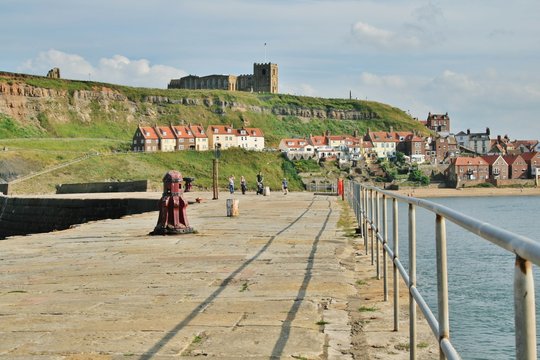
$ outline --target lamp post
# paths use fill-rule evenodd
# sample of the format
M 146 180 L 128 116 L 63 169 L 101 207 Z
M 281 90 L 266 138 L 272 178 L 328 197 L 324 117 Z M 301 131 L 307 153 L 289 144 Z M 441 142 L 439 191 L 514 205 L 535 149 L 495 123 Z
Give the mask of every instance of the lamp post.
M 218 164 L 219 158 L 221 154 L 220 152 L 221 144 L 217 142 L 214 146 L 214 150 L 213 169 L 213 200 L 217 200 L 218 198 Z

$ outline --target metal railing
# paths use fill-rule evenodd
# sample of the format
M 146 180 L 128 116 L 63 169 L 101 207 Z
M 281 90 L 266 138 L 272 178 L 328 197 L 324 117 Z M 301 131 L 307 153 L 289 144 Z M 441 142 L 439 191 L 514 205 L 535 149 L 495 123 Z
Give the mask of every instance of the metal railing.
M 382 246 L 382 260 L 384 301 L 388 301 L 388 291 L 387 259 L 390 258 L 393 264 L 394 332 L 399 330 L 399 274 L 408 288 L 409 298 L 409 343 L 410 359 L 416 359 L 416 307 L 421 310 L 439 344 L 440 359 L 462 359 L 450 341 L 446 229 L 446 219 L 462 228 L 489 241 L 516 256 L 514 275 L 514 308 L 516 360 L 537 360 L 535 298 L 532 264 L 540 265 L 540 243 L 468 216 L 444 206 L 425 200 L 401 195 L 375 187 L 348 181 L 345 186 L 345 195 L 356 216 L 367 254 L 371 253 L 371 264 L 376 266 L 377 279 L 381 279 L 380 249 Z M 427 303 L 416 283 L 416 207 L 424 208 L 434 215 L 437 282 L 437 318 Z M 398 202 L 406 203 L 408 207 L 408 272 L 404 267 L 399 256 Z M 390 199 L 392 204 L 392 241 L 389 241 L 387 203 Z

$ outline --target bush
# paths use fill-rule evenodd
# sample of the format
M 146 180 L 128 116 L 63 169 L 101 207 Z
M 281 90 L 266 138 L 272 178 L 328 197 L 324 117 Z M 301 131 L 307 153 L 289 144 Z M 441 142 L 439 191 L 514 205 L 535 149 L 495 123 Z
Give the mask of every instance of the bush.
M 420 170 L 416 168 L 417 169 L 412 169 L 410 173 L 409 174 L 408 180 L 410 181 L 422 183 L 420 184 L 424 185 L 429 185 L 430 181 L 429 177 L 423 174 Z

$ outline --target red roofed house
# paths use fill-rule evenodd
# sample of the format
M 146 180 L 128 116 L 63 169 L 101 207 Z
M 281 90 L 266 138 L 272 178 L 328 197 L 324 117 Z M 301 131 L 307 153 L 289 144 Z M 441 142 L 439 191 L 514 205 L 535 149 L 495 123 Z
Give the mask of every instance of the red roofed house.
M 490 179 L 495 180 L 505 180 L 509 178 L 509 167 L 507 163 L 501 155 L 483 155 L 482 158 L 488 163 L 489 167 L 489 175 Z
M 451 182 L 455 182 L 459 185 L 460 182 L 474 181 L 485 180 L 489 178 L 489 165 L 482 157 L 457 157 L 452 160 L 450 167 L 448 169 L 448 178 Z
M 265 146 L 264 139 L 264 135 L 261 129 L 255 128 L 243 128 L 236 130 L 237 142 L 237 146 L 243 148 L 247 150 L 262 151 Z
M 221 149 L 226 149 L 238 146 L 236 131 L 232 126 L 224 125 L 209 125 L 207 129 L 207 133 L 209 141 L 209 148 L 213 149 L 215 145 L 219 144 L 221 147 Z
M 192 131 L 188 126 L 182 125 L 175 125 L 170 127 L 175 134 L 176 142 L 175 149 L 180 151 L 187 150 L 196 150 L 195 143 L 195 138 Z
M 159 139 L 155 131 L 152 127 L 148 127 L 138 126 L 138 127 L 133 137 L 132 151 L 147 152 L 153 152 L 159 150 Z
M 528 166 L 526 162 L 521 155 L 508 155 L 503 157 L 506 162 L 508 163 L 509 167 L 509 179 L 524 179 L 528 178 Z
M 540 153 L 538 152 L 528 152 L 526 153 L 521 154 L 521 156 L 526 162 L 528 166 L 528 173 L 529 177 L 535 177 L 536 173 L 540 170 L 536 170 L 536 169 L 540 169 Z
M 406 135 L 403 142 L 405 151 L 403 151 L 406 155 L 410 157 L 411 161 L 419 163 L 423 163 L 425 161 L 426 153 L 425 146 L 425 142 L 423 138 L 410 133 L 410 134 Z
M 170 152 L 175 151 L 176 143 L 176 138 L 172 130 L 169 126 L 156 126 L 154 128 L 159 139 L 159 147 L 160 151 L 165 152 Z
M 192 133 L 194 138 L 194 142 L 195 150 L 200 151 L 206 151 L 209 149 L 208 138 L 204 129 L 201 125 L 195 125 L 189 124 L 189 129 Z
M 288 139 L 282 139 L 279 145 L 279 149 L 286 154 L 287 158 L 291 160 L 304 159 L 312 158 L 314 155 L 314 147 L 305 139 L 292 138 Z
M 376 132 L 368 131 L 364 139 L 371 142 L 373 146 L 373 150 L 377 155 L 378 158 L 385 158 L 394 157 L 396 154 L 397 143 L 399 142 L 399 139 L 395 137 L 395 133 L 391 132 L 383 132 L 385 131 Z

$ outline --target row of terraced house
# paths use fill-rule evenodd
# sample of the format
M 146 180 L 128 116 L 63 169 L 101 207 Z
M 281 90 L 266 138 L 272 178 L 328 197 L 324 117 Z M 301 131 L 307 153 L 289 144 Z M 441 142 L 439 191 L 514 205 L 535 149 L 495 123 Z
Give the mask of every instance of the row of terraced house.
M 246 128 L 236 129 L 231 125 L 209 125 L 206 130 L 200 125 L 191 125 L 145 126 L 138 126 L 134 134 L 131 147 L 132 151 L 141 152 L 167 152 L 188 150 L 203 151 L 211 150 L 218 146 L 223 149 L 238 147 L 248 150 L 257 151 L 262 151 L 265 146 L 265 141 L 263 132 L 258 128 Z

